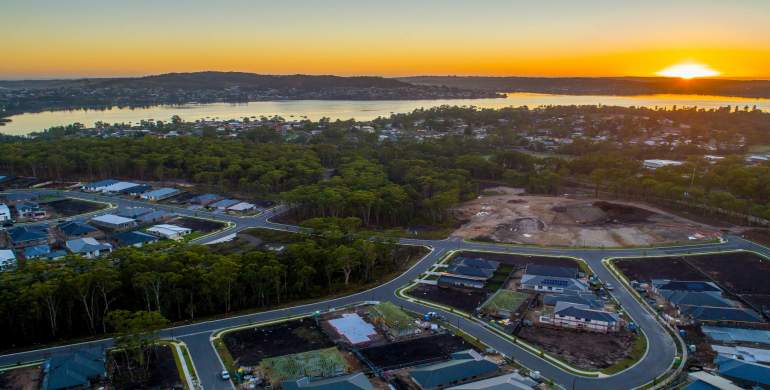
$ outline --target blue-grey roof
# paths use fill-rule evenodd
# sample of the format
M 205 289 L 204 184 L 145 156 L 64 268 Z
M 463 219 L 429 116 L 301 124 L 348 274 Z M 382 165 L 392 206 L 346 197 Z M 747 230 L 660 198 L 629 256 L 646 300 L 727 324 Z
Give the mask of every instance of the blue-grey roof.
M 87 187 L 92 188 L 105 187 L 119 182 L 118 180 L 110 179 L 105 179 L 107 180 L 103 180 L 95 182 L 90 183 L 84 186 Z
M 22 226 L 18 227 L 15 227 L 9 230 L 8 231 L 12 242 L 17 243 L 47 239 L 48 235 L 47 230 L 44 226 Z
M 700 292 L 705 292 L 709 291 L 714 292 L 718 292 L 722 290 L 711 282 L 701 281 L 688 281 L 666 280 L 652 280 L 652 284 L 659 290 L 683 291 Z
M 143 196 L 149 198 L 158 198 L 167 197 L 173 194 L 180 192 L 178 189 L 172 188 L 161 188 L 159 189 L 147 192 L 144 193 Z
M 542 286 L 562 289 L 566 291 L 570 291 L 579 292 L 588 290 L 588 286 L 583 282 L 577 279 L 570 278 L 524 274 L 522 277 L 520 284 L 526 286 L 532 285 L 533 286 Z
M 22 212 L 28 210 L 35 210 L 40 208 L 40 205 L 37 203 L 29 201 L 24 201 L 20 203 L 17 203 L 14 207 L 18 210 L 16 211 Z
M 589 306 L 565 302 L 559 302 L 554 310 L 554 314 L 562 316 L 566 316 L 594 321 L 601 321 L 609 323 L 615 323 L 619 320 L 617 314 L 596 310 L 589 309 L 588 307 Z
M 770 345 L 770 331 L 758 329 L 749 329 L 703 325 L 701 328 L 706 335 L 712 339 L 729 343 L 738 342 L 744 342 L 761 343 Z
M 759 323 L 763 321 L 759 314 L 751 310 L 742 308 L 721 307 L 693 306 L 683 305 L 678 308 L 682 313 L 691 317 L 695 320 L 702 321 L 727 321 L 744 322 Z
M 576 278 L 578 275 L 578 267 L 569 267 L 545 265 L 543 264 L 529 263 L 526 268 L 525 273 L 531 275 L 545 276 L 549 277 L 572 278 Z
M 358 373 L 357 374 L 347 375 L 323 379 L 317 380 L 311 380 L 307 377 L 296 380 L 283 381 L 282 388 L 285 390 L 312 389 L 319 390 L 373 390 L 374 388 L 369 381 L 364 373 Z
M 217 200 L 222 199 L 222 197 L 218 195 L 208 193 L 210 194 L 203 194 L 193 197 L 190 201 L 190 203 L 199 204 L 207 204 L 213 202 Z
M 698 380 L 694 382 L 693 382 L 681 389 L 684 390 L 721 390 L 717 387 L 702 381 Z
M 561 301 L 566 302 L 586 305 L 592 308 L 599 308 L 604 305 L 596 299 L 586 296 L 575 294 L 548 294 L 543 296 L 543 304 L 551 306 L 555 306 L 557 302 Z
M 161 210 L 157 210 L 137 217 L 137 220 L 141 222 L 152 222 L 166 217 L 172 215 L 169 213 Z
M 153 188 L 151 187 L 153 186 L 146 184 L 137 184 L 137 185 L 127 188 L 120 190 L 119 192 L 123 194 L 128 194 L 143 193 Z
M 146 207 L 126 207 L 119 209 L 115 214 L 122 217 L 134 219 L 140 216 L 153 212 L 154 209 Z
M 224 199 L 210 204 L 209 203 L 208 207 L 221 208 L 226 208 L 234 205 L 240 203 L 240 201 L 233 199 Z
M 718 355 L 714 362 L 718 367 L 718 371 L 720 375 L 734 380 L 738 380 L 755 384 L 760 384 L 770 386 L 770 366 L 747 362 L 720 355 Z
M 52 390 L 67 389 L 85 387 L 89 385 L 91 379 L 106 377 L 105 360 L 105 356 L 104 352 L 97 349 L 85 349 L 74 352 L 56 355 L 49 359 L 44 365 L 44 378 L 42 386 L 43 390 Z
M 495 270 L 493 269 L 478 268 L 467 266 L 460 264 L 455 264 L 448 267 L 447 270 L 448 272 L 453 274 L 474 277 L 489 279 L 494 275 Z
M 32 259 L 42 257 L 46 257 L 51 251 L 50 245 L 36 245 L 38 246 L 33 246 L 25 248 L 23 253 L 26 259 Z
M 429 389 L 450 384 L 453 382 L 466 380 L 475 377 L 479 377 L 493 374 L 498 368 L 496 364 L 477 355 L 459 354 L 456 353 L 451 360 L 439 363 L 414 368 L 410 370 L 410 374 L 415 381 L 424 389 Z
M 138 231 L 127 232 L 118 234 L 114 236 L 116 240 L 120 246 L 127 246 L 152 242 L 157 242 L 158 238 L 152 235 Z
M 731 301 L 721 296 L 721 292 L 717 291 L 692 291 L 670 290 L 660 290 L 662 296 L 671 303 L 677 306 L 685 305 L 698 306 L 725 307 L 732 307 L 735 305 Z
M 77 239 L 71 240 L 66 241 L 65 245 L 70 252 L 75 253 L 85 253 L 97 251 L 108 250 L 112 249 L 112 246 L 110 244 L 102 243 L 92 238 L 81 238 Z
M 496 270 L 499 266 L 499 262 L 480 258 L 472 258 L 464 257 L 460 256 L 455 259 L 453 263 L 470 267 Z
M 88 234 L 97 231 L 97 229 L 86 223 L 78 221 L 68 221 L 70 222 L 65 222 L 58 225 L 58 229 L 67 236 L 80 236 Z

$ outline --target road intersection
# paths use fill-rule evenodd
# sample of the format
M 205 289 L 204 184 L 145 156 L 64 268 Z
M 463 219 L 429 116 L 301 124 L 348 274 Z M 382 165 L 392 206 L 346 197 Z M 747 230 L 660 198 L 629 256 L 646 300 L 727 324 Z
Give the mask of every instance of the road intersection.
M 441 240 L 401 239 L 399 244 L 424 246 L 430 249 L 429 253 L 411 268 L 396 278 L 372 289 L 343 297 L 292 307 L 177 326 L 163 330 L 160 337 L 176 339 L 186 343 L 204 390 L 233 389 L 232 385 L 216 377 L 223 367 L 211 341 L 212 334 L 223 329 L 267 321 L 369 301 L 391 301 L 415 312 L 437 311 L 462 330 L 479 340 L 568 389 L 629 389 L 644 385 L 669 370 L 676 355 L 675 341 L 662 325 L 624 286 L 607 267 L 603 260 L 616 257 L 635 257 L 691 254 L 724 251 L 749 250 L 770 257 L 770 249 L 735 236 L 726 236 L 721 242 L 669 247 L 613 249 L 589 248 L 550 248 L 471 242 L 455 238 Z M 611 293 L 647 337 L 647 353 L 633 366 L 614 375 L 591 378 L 568 372 L 491 331 L 486 326 L 455 313 L 423 305 L 396 295 L 397 290 L 415 279 L 452 250 L 488 251 L 526 255 L 567 256 L 583 260 L 600 279 L 619 286 Z M 132 199 L 77 192 L 38 190 L 40 194 L 58 195 L 113 204 L 117 207 L 148 206 L 186 216 L 215 219 L 230 224 L 226 229 L 200 238 L 193 242 L 204 244 L 219 241 L 245 229 L 260 228 L 297 232 L 300 227 L 271 222 L 271 218 L 284 210 L 280 207 L 268 210 L 260 215 L 244 217 L 193 210 Z M 110 339 L 34 350 L 0 356 L 0 366 L 42 360 L 54 354 L 87 347 L 107 347 L 112 344 Z

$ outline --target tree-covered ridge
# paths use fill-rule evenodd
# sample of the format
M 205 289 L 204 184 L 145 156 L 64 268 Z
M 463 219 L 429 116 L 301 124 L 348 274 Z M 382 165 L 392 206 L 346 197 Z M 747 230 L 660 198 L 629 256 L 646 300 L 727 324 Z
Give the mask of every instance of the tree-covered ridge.
M 0 273 L 0 327 L 5 335 L 0 343 L 2 349 L 62 339 L 95 335 L 113 331 L 109 314 L 116 311 L 156 311 L 172 321 L 194 320 L 206 316 L 277 305 L 294 300 L 319 298 L 332 293 L 351 290 L 384 276 L 400 270 L 420 251 L 415 248 L 396 247 L 394 240 L 384 236 L 372 238 L 358 234 L 359 220 L 347 219 L 309 221 L 307 227 L 314 232 L 313 236 L 296 236 L 283 252 L 253 250 L 236 254 L 222 254 L 219 250 L 201 246 L 173 246 L 159 245 L 148 249 L 122 248 L 104 258 L 93 260 L 72 256 L 57 261 L 37 260 L 26 261 L 17 269 Z

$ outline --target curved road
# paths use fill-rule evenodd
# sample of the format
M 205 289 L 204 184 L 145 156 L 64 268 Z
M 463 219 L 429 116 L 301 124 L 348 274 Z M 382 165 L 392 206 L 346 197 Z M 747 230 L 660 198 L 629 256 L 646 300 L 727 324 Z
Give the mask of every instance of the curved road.
M 646 383 L 666 371 L 671 365 L 676 351 L 673 339 L 645 308 L 643 308 L 604 265 L 601 260 L 612 257 L 671 255 L 736 250 L 750 250 L 770 256 L 769 249 L 735 236 L 728 236 L 724 242 L 719 243 L 674 247 L 619 249 L 544 248 L 467 242 L 453 238 L 442 240 L 400 239 L 401 244 L 431 247 L 431 252 L 403 274 L 392 280 L 370 290 L 335 299 L 288 308 L 173 327 L 161 332 L 161 337 L 179 339 L 187 344 L 204 390 L 233 389 L 232 384 L 218 379 L 217 374 L 223 367 L 210 341 L 212 334 L 222 329 L 259 322 L 372 300 L 389 300 L 415 312 L 438 311 L 455 325 L 499 351 L 514 358 L 528 368 L 539 371 L 546 377 L 568 389 L 629 389 Z M 618 286 L 612 294 L 648 337 L 648 351 L 637 364 L 626 370 L 611 376 L 589 378 L 571 374 L 491 332 L 483 326 L 460 316 L 399 298 L 394 294 L 398 288 L 412 281 L 451 250 L 485 250 L 530 255 L 569 256 L 584 260 L 599 278 Z M 112 203 L 119 207 L 134 206 L 149 206 L 187 216 L 209 218 L 232 223 L 229 229 L 195 240 L 203 244 L 218 241 L 245 229 L 258 227 L 288 231 L 298 231 L 299 227 L 271 222 L 270 218 L 281 212 L 280 208 L 269 210 L 259 216 L 243 217 L 189 210 L 168 205 L 150 204 L 145 201 L 82 193 L 41 190 L 37 193 L 55 193 L 71 197 Z M 30 351 L 0 356 L 0 366 L 44 359 L 53 354 L 78 348 L 111 345 L 110 339 Z

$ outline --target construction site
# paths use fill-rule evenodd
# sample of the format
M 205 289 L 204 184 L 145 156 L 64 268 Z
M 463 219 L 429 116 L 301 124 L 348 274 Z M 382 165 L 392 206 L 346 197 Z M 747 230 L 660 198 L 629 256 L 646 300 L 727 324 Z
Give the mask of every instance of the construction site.
M 699 242 L 713 240 L 720 236 L 720 229 L 689 220 L 649 206 L 635 203 L 582 198 L 524 195 L 522 190 L 506 187 L 495 187 L 486 190 L 483 195 L 456 208 L 453 215 L 464 224 L 454 232 L 453 236 L 482 241 L 548 246 L 603 247 L 647 246 L 668 243 Z

